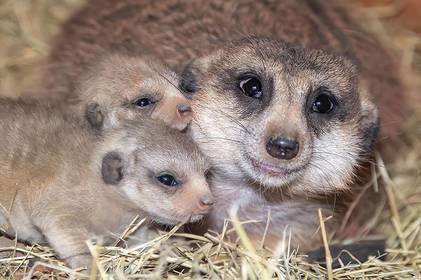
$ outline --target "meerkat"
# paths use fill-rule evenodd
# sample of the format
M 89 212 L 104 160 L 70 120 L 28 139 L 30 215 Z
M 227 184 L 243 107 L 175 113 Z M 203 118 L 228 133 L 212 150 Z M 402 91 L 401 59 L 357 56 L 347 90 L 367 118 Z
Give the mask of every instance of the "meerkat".
M 170 128 L 158 120 L 147 119 L 125 122 L 124 126 L 105 135 L 99 140 L 91 130 L 81 128 L 76 122 L 72 122 L 58 110 L 40 105 L 7 100 L 0 100 L 0 130 L 3 135 L 0 144 L 0 227 L 6 235 L 30 243 L 41 243 L 48 242 L 55 250 L 60 258 L 72 267 L 89 266 L 89 251 L 85 241 L 93 237 L 111 233 L 120 234 L 136 215 L 146 218 L 150 221 L 166 225 L 199 220 L 208 212 L 214 202 L 205 175 L 208 168 L 207 162 L 187 134 Z
M 102 57 L 92 68 L 79 79 L 78 93 L 74 102 L 76 109 L 71 111 L 88 122 L 89 126 L 99 132 L 117 127 L 129 120 L 147 117 L 161 120 L 171 127 L 181 130 L 185 129 L 191 119 L 191 109 L 189 101 L 177 87 L 179 82 L 178 76 L 167 67 L 156 60 L 117 54 L 107 54 Z
M 245 217 L 265 220 L 267 213 L 266 205 L 277 210 L 280 226 L 272 225 L 273 240 L 278 240 L 279 232 L 291 222 L 296 226 L 310 224 L 302 232 L 307 233 L 296 237 L 309 245 L 317 223 L 309 209 L 330 208 L 337 204 L 327 202 L 327 197 L 349 189 L 352 176 L 361 162 L 361 154 L 376 139 L 378 114 L 382 120 L 379 141 L 384 151 L 397 151 L 386 144 L 399 143 L 400 128 L 410 107 L 398 70 L 399 65 L 394 54 L 363 29 L 349 7 L 339 3 L 313 0 L 251 1 L 206 1 L 170 0 L 158 1 L 128 0 L 119 2 L 94 0 L 89 2 L 67 22 L 54 42 L 48 62 L 49 70 L 44 84 L 55 97 L 69 98 L 75 85 L 74 79 L 89 68 L 93 57 L 105 49 L 127 54 L 148 55 L 158 57 L 180 72 L 185 64 L 202 56 L 185 69 L 181 86 L 193 100 L 194 116 L 193 132 L 196 141 L 210 141 L 219 153 L 210 154 L 212 163 L 221 171 L 213 180 L 222 206 L 210 215 L 212 221 L 221 221 L 220 217 L 226 217 L 225 201 L 230 205 L 230 198 L 240 203 L 237 210 Z M 333 83 L 335 76 L 339 85 L 332 88 L 349 90 L 348 114 L 343 115 L 345 125 L 338 127 L 321 118 L 305 118 L 303 99 L 306 94 L 302 92 L 311 79 L 317 80 L 317 76 Z M 261 85 L 278 85 L 273 88 L 262 88 L 263 102 L 244 98 L 240 88 L 238 95 L 230 94 L 240 85 L 233 80 L 230 88 L 222 79 L 259 65 L 260 69 L 269 69 L 268 74 L 258 71 Z M 292 59 L 285 65 L 279 60 L 286 54 L 281 40 L 312 49 L 322 49 L 339 56 L 329 56 L 322 52 L 293 48 L 286 52 Z M 288 136 L 286 140 L 301 136 L 300 140 L 284 141 L 276 138 L 268 145 L 271 155 L 263 144 L 272 129 Z M 299 66 L 311 68 L 311 62 L 320 67 L 319 75 L 301 72 L 301 80 L 291 75 L 290 70 L 300 72 Z M 294 213 L 308 213 L 300 215 L 301 223 L 290 215 L 280 213 L 291 208 L 281 198 L 280 192 L 298 210 Z M 251 37 L 269 37 L 270 41 L 250 39 L 250 46 L 243 42 L 225 47 L 238 39 Z M 256 146 L 260 143 L 260 148 L 252 153 L 256 158 L 247 158 L 246 144 Z M 309 151 L 315 150 L 311 143 L 327 143 L 317 154 L 310 156 Z M 356 78 L 355 68 L 346 60 L 341 61 L 340 55 L 347 57 L 357 65 L 360 76 Z M 333 71 L 317 64 L 318 58 L 333 67 Z M 266 131 L 267 135 L 254 135 L 258 123 L 260 132 Z M 287 111 L 282 102 L 291 103 L 293 110 Z M 210 130 L 202 135 L 198 133 L 200 126 Z M 277 162 L 288 162 L 289 168 L 280 167 Z M 248 84 L 248 78 L 242 84 L 254 88 L 259 84 Z M 379 113 L 368 100 L 368 96 L 379 108 Z M 280 118 L 284 127 L 274 121 L 275 116 Z M 208 155 L 212 145 L 202 147 Z M 325 90 L 321 86 L 313 89 L 321 93 Z M 229 138 L 225 136 L 240 136 L 244 132 L 244 138 Z M 313 165 L 316 159 L 324 169 Z M 294 189 L 294 196 L 288 195 L 288 189 Z M 328 96 L 337 94 L 328 88 Z M 337 138 L 328 138 L 336 130 Z M 276 156 L 293 157 L 282 160 Z M 323 77 L 323 71 L 333 75 Z M 284 145 L 285 151 L 275 148 Z M 268 121 L 263 120 L 262 115 L 268 116 Z M 286 79 L 281 79 L 280 74 L 285 74 Z M 267 77 L 275 80 L 269 83 Z M 300 103 L 303 110 L 297 110 Z M 330 100 L 325 96 L 322 101 Z
M 267 235 L 267 243 L 273 246 L 282 239 L 283 229 L 291 228 L 293 245 L 307 250 L 316 244 L 318 223 L 317 208 L 324 209 L 327 216 L 332 215 L 334 207 L 315 198 L 349 190 L 358 166 L 367 158 L 376 139 L 378 127 L 377 109 L 359 85 L 357 69 L 348 59 L 317 50 L 304 49 L 274 40 L 258 38 L 248 38 L 233 43 L 192 63 L 185 71 L 185 88 L 194 93 L 193 104 L 194 120 L 191 125 L 192 136 L 204 154 L 209 156 L 216 175 L 212 183 L 212 189 L 216 199 L 215 209 L 209 215 L 209 227 L 220 229 L 231 207 L 236 207 L 243 219 L 266 221 L 265 216 L 270 210 L 273 224 Z M 253 235 L 260 231 L 261 237 L 265 228 L 264 224 L 246 226 Z

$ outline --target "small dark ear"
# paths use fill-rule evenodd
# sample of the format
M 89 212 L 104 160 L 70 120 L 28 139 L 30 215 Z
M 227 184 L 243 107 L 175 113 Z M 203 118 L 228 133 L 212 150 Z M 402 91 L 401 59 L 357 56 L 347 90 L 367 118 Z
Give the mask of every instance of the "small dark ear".
M 198 88 L 198 80 L 200 79 L 201 73 L 201 72 L 198 66 L 193 62 L 192 62 L 187 65 L 186 65 L 181 74 L 180 85 L 179 84 L 180 89 L 184 92 L 184 94 L 187 98 L 191 99 Z
M 206 73 L 216 60 L 217 61 L 222 55 L 222 50 L 216 50 L 210 54 L 196 59 L 186 65 L 181 74 L 179 86 L 183 91 L 185 96 L 190 99 L 194 96 L 194 95 L 199 89 L 200 80 L 203 78 L 204 73 Z
M 103 126 L 104 118 L 104 116 L 98 103 L 91 103 L 87 105 L 85 115 L 86 118 L 91 127 L 97 130 L 101 130 Z
M 107 184 L 113 185 L 117 185 L 123 178 L 124 174 L 123 175 L 124 167 L 124 162 L 121 156 L 118 152 L 112 151 L 113 152 L 108 152 L 104 157 L 102 161 L 102 167 L 101 169 L 103 181 Z
M 363 148 L 366 153 L 370 153 L 372 151 L 378 137 L 380 128 L 380 121 L 377 108 L 371 101 L 367 100 L 363 100 L 362 103 L 361 126 L 364 141 L 363 142 Z

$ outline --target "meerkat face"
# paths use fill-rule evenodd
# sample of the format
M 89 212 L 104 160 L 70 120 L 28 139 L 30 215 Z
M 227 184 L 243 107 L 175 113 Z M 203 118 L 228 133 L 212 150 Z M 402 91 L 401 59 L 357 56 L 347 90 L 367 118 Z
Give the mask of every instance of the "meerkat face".
M 80 95 L 81 103 L 85 104 L 82 109 L 86 119 L 93 128 L 100 130 L 118 127 L 126 120 L 132 120 L 138 118 L 150 117 L 161 120 L 171 127 L 182 130 L 187 126 L 191 119 L 191 110 L 190 103 L 177 88 L 178 78 L 175 73 L 164 66 L 155 62 L 151 62 L 136 58 L 117 55 L 110 55 L 101 61 L 81 83 Z
M 113 145 L 117 149 L 107 152 L 102 159 L 102 177 L 104 182 L 115 187 L 126 195 L 129 200 L 135 203 L 141 210 L 146 212 L 154 220 L 160 223 L 171 225 L 180 222 L 192 222 L 200 220 L 210 209 L 214 201 L 207 182 L 206 174 L 209 167 L 204 157 L 192 143 L 192 140 L 187 135 L 177 131 L 172 131 L 155 123 L 155 126 L 148 126 L 146 134 L 144 126 L 138 127 L 125 128 L 129 133 L 120 142 L 126 145 Z M 129 147 L 137 147 L 132 149 Z
M 371 103 L 360 96 L 356 72 L 352 64 L 344 58 L 327 54 L 321 51 L 296 48 L 277 41 L 253 38 L 234 43 L 204 58 L 199 59 L 188 65 L 184 72 L 181 87 L 193 95 L 193 110 L 192 135 L 204 153 L 208 155 L 215 167 L 232 177 L 245 178 L 267 187 L 278 187 L 289 186 L 291 190 L 300 191 L 327 192 L 346 187 L 352 178 L 354 169 L 375 138 L 377 129 L 377 110 Z

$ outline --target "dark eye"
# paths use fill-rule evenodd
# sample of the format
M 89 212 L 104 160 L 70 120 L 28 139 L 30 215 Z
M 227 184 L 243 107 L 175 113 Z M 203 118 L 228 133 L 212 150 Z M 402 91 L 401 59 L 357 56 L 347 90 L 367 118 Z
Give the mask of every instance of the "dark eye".
M 333 98 L 329 90 L 325 88 L 321 88 L 317 91 L 319 92 L 316 98 L 313 103 L 311 108 L 313 112 L 321 114 L 325 114 L 329 113 L 334 109 L 335 105 L 334 99 Z
M 157 178 L 160 183 L 167 186 L 171 186 L 171 187 L 179 185 L 179 183 L 175 178 L 175 177 L 169 174 L 164 174 L 157 177 Z
M 154 103 L 155 103 L 151 98 L 147 97 L 143 97 L 141 98 L 140 98 L 133 102 L 133 105 L 140 107 L 145 107 L 150 105 Z
M 239 83 L 239 86 L 242 92 L 246 95 L 253 98 L 257 99 L 261 99 L 263 94 L 262 91 L 262 87 L 261 83 L 259 79 L 255 77 L 246 77 L 242 79 L 241 79 Z

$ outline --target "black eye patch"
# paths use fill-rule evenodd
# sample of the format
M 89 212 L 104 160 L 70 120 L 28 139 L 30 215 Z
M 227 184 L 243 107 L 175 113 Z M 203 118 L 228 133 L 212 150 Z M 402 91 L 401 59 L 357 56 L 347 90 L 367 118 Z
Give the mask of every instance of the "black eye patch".
M 244 70 L 234 69 L 226 69 L 216 75 L 218 80 L 217 86 L 215 86 L 220 94 L 229 95 L 227 98 L 235 98 L 237 102 L 235 108 L 232 108 L 239 113 L 241 118 L 248 118 L 257 115 L 266 109 L 270 104 L 273 94 L 273 79 L 270 74 L 263 71 L 263 69 L 248 69 Z
M 303 109 L 309 125 L 317 135 L 330 131 L 333 125 L 350 121 L 358 112 L 360 110 L 358 93 L 352 90 L 351 86 L 349 90 L 346 89 L 341 92 L 337 92 L 334 88 L 326 86 L 320 86 L 309 90 L 306 98 L 306 102 Z
M 321 87 L 317 88 L 314 94 L 314 99 L 311 105 L 311 109 L 310 109 L 312 113 L 325 114 L 331 113 L 335 108 L 337 104 L 336 98 L 335 98 L 330 90 L 326 87 Z

